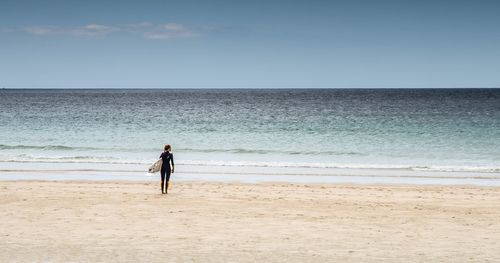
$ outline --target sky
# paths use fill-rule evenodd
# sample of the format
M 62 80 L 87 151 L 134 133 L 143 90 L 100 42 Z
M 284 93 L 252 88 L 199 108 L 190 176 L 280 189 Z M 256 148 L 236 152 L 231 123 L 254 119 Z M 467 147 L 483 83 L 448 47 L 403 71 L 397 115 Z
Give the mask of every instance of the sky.
M 480 0 L 474 1 L 450 0 L 367 0 L 249 1 L 234 0 L 190 1 L 140 1 L 6 0 L 0 0 L 0 88 L 441 88 L 500 87 L 500 1 Z

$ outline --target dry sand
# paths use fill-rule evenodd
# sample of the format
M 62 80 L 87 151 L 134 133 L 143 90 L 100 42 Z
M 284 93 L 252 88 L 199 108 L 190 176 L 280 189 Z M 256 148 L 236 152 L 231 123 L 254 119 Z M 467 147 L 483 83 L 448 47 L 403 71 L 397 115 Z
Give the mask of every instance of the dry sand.
M 251 262 L 255 261 L 276 262 L 414 262 L 500 262 L 500 188 L 460 186 L 305 185 L 293 184 L 250 184 L 191 182 L 173 183 L 170 195 L 160 195 L 158 183 L 114 182 L 96 182 L 0 181 L 0 262 L 7 262 L 138 262 Z

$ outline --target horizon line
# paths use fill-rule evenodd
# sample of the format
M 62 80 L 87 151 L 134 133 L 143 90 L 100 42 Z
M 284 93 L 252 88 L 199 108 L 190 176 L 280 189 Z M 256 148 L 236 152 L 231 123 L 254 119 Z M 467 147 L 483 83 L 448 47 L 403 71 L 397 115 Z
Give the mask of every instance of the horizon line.
M 168 90 L 166 89 L 175 90 L 184 89 L 188 90 L 211 89 L 277 89 L 275 90 L 284 89 L 500 89 L 500 86 L 496 87 L 0 87 L 0 90 L 67 90 L 121 90 L 125 89 L 136 90 Z

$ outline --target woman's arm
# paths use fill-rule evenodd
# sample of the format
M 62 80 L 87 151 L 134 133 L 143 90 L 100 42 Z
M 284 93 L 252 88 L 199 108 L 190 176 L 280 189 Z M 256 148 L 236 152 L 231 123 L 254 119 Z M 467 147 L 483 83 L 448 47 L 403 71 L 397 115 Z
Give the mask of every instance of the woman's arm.
M 171 159 L 172 169 L 172 173 L 174 173 L 174 161 L 173 154 L 171 154 Z

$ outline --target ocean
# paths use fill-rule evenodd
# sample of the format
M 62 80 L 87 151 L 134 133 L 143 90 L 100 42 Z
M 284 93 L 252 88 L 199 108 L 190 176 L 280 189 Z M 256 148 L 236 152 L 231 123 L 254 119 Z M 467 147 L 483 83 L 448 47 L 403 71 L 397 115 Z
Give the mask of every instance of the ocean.
M 500 89 L 43 89 L 1 89 L 0 94 L 0 179 L 78 179 L 82 178 L 103 179 L 145 179 L 147 167 L 159 157 L 165 143 L 172 145 L 177 167 L 173 179 L 217 180 L 317 182 L 455 183 L 490 185 L 500 185 Z

